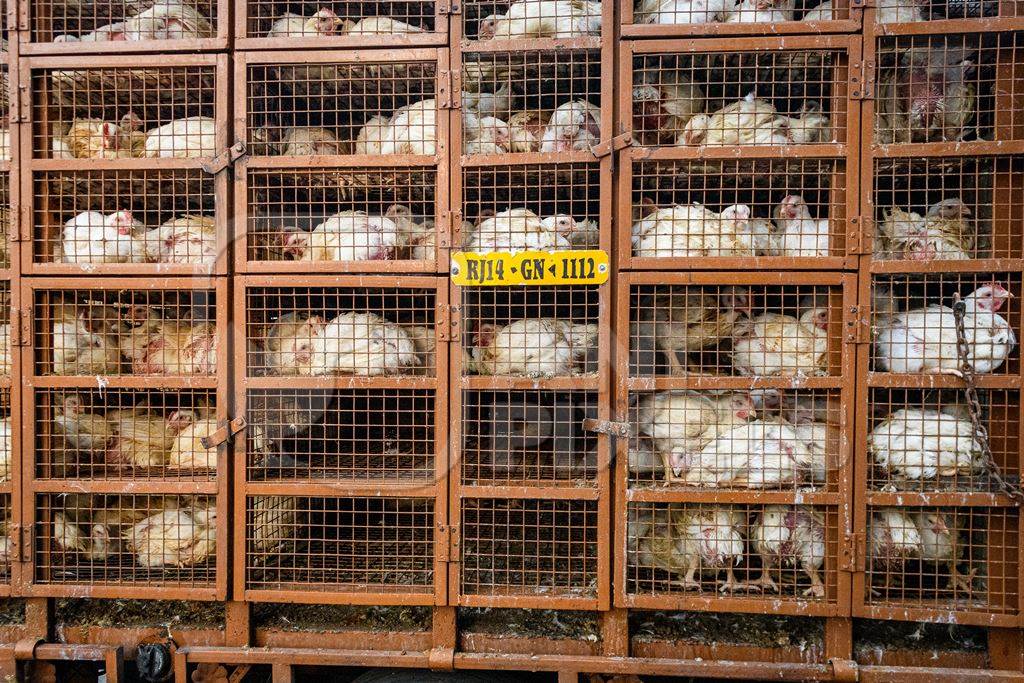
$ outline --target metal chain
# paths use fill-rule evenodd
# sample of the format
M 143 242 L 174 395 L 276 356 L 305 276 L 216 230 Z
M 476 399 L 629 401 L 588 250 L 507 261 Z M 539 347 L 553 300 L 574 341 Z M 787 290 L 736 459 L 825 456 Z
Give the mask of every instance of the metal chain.
M 982 448 L 984 465 L 988 474 L 995 482 L 999 490 L 1019 504 L 1024 504 L 1024 493 L 1019 484 L 1013 484 L 1004 479 L 1001 471 L 994 459 L 991 450 L 988 431 L 982 420 L 982 410 L 976 387 L 974 367 L 969 360 L 969 349 L 966 337 L 965 326 L 966 304 L 957 292 L 954 296 L 953 311 L 960 368 L 966 385 L 965 390 L 969 413 L 976 439 L 980 441 Z

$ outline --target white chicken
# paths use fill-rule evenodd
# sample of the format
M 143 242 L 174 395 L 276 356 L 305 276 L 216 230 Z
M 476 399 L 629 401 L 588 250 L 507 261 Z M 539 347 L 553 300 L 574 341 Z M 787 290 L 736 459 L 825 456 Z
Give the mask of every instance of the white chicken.
M 119 211 L 106 215 L 93 211 L 80 213 L 67 221 L 63 230 L 60 251 L 60 262 L 65 263 L 95 264 L 102 263 L 139 263 L 146 261 L 146 256 L 143 238 L 145 226 L 134 218 L 130 211 Z
M 278 146 L 280 154 L 286 156 L 319 155 L 336 155 L 341 153 L 342 146 L 336 135 L 328 129 L 316 127 L 293 127 L 286 130 Z
M 940 259 L 945 260 L 970 260 L 975 241 L 965 219 L 971 215 L 970 209 L 958 198 L 950 198 L 931 205 L 924 216 L 915 212 L 894 208 L 886 211 L 883 220 L 879 223 L 876 238 L 875 253 L 877 258 L 900 259 L 923 261 Z
M 54 38 L 54 42 L 84 42 L 201 39 L 212 37 L 215 32 L 210 22 L 191 5 L 180 0 L 157 0 L 150 8 L 123 21 L 103 26 L 89 33 L 79 36 L 59 35 Z
M 734 0 L 639 0 L 634 12 L 634 19 L 635 23 L 660 24 L 697 24 L 710 23 L 724 20 L 734 4 Z
M 155 310 L 144 307 L 138 307 L 129 313 L 129 317 L 138 324 L 121 337 L 119 345 L 121 353 L 132 365 L 133 372 L 140 374 L 179 375 L 195 375 L 212 374 L 216 368 L 217 342 L 215 325 L 205 322 L 194 324 L 183 321 L 161 319 Z
M 154 128 L 147 132 L 142 156 L 149 158 L 188 158 L 213 156 L 217 153 L 216 140 L 217 127 L 215 119 L 203 116 L 194 116 L 174 120 L 167 124 Z
M 705 257 L 754 256 L 759 255 L 753 232 L 750 206 L 744 205 L 732 205 L 717 213 L 697 203 L 656 210 L 641 219 L 632 226 L 632 240 L 634 257 Z
M 542 377 L 586 374 L 597 370 L 595 362 L 598 342 L 598 325 L 577 323 L 551 318 L 517 320 L 505 326 L 482 325 L 477 329 L 475 337 L 474 364 L 480 375 L 522 375 Z
M 572 217 L 560 214 L 542 219 L 529 209 L 523 208 L 516 208 L 503 211 L 480 222 L 469 236 L 464 246 L 465 251 L 483 254 L 497 252 L 547 251 L 570 250 L 572 246 L 567 237 L 576 226 L 576 222 Z
M 682 475 L 687 465 L 700 450 L 722 433 L 753 418 L 756 412 L 748 394 L 728 392 L 724 394 L 679 390 L 644 395 L 638 402 L 636 412 L 636 427 L 638 435 L 650 439 L 663 464 L 665 482 L 683 481 Z
M 957 348 L 956 326 L 953 309 L 940 304 L 933 304 L 926 307 L 889 315 L 875 321 L 875 344 L 878 362 L 883 370 L 896 373 L 936 373 L 962 376 Z M 1017 344 L 1017 338 L 1006 319 L 997 313 L 1013 295 L 999 283 L 991 283 L 979 288 L 963 298 L 966 308 L 964 323 L 968 361 L 976 373 L 990 373 L 1002 366 Z
M 173 427 L 167 419 L 143 406 L 130 409 L 119 409 L 110 411 L 104 416 L 113 426 L 115 436 L 104 456 L 104 462 L 109 465 L 149 468 L 166 466 L 168 452 L 173 441 L 174 435 Z
M 601 3 L 590 0 L 515 0 L 509 7 L 506 13 L 493 19 L 493 25 L 483 30 L 483 34 L 489 34 L 494 39 L 563 38 L 574 38 L 600 34 L 602 18 Z
M 685 588 L 701 589 L 700 582 L 695 578 L 696 572 L 709 573 L 717 577 L 723 568 L 726 573 L 726 580 L 718 583 L 720 592 L 744 590 L 747 586 L 736 578 L 733 566 L 743 561 L 745 554 L 745 544 L 741 531 L 746 525 L 745 515 L 737 509 L 723 506 L 697 506 L 674 511 L 672 517 L 674 532 L 679 537 L 686 574 L 677 583 Z
M 53 418 L 56 430 L 63 438 L 66 444 L 76 451 L 92 454 L 102 454 L 111 442 L 115 435 L 114 425 L 101 413 L 87 411 L 83 401 L 78 395 L 69 395 L 64 398 L 62 403 L 57 407 Z
M 771 575 L 781 568 L 797 566 L 806 573 L 811 582 L 811 586 L 803 591 L 801 595 L 825 598 L 825 587 L 819 573 L 823 567 L 826 553 L 824 519 L 823 513 L 805 506 L 767 505 L 752 528 L 750 538 L 753 548 L 761 557 L 762 575 L 749 585 L 778 592 L 778 585 Z
M 345 25 L 333 10 L 326 8 L 321 8 L 310 17 L 305 17 L 293 13 L 287 12 L 275 20 L 268 32 L 266 37 L 277 38 L 293 38 L 331 36 L 337 35 Z
M 957 537 L 957 531 L 951 516 L 933 510 L 914 512 L 910 516 L 916 526 L 921 539 L 919 559 L 924 563 L 949 566 L 949 579 L 948 590 L 969 595 L 973 592 L 973 579 L 977 569 L 972 569 L 966 574 L 962 574 L 958 568 L 962 548 Z
M 517 112 L 511 115 L 508 121 L 509 137 L 509 151 L 515 153 L 528 153 L 540 151 L 541 140 L 547 128 L 547 123 L 550 119 L 550 113 L 530 110 Z
M 111 322 L 119 318 L 116 311 L 102 306 L 84 305 L 80 307 L 66 303 L 57 303 L 53 310 L 53 373 L 59 375 L 98 375 L 117 374 L 120 369 L 120 356 L 118 349 L 117 329 Z
M 212 217 L 193 215 L 185 215 L 167 221 L 160 226 L 144 233 L 143 239 L 147 260 L 157 263 L 211 266 L 215 263 L 218 253 L 216 222 Z
M 54 158 L 87 158 L 110 159 L 138 157 L 144 155 L 145 135 L 137 132 L 138 120 L 133 114 L 128 114 L 118 123 L 96 119 L 75 119 L 63 136 L 55 131 L 52 145 Z
M 380 133 L 381 140 L 378 154 L 401 154 L 432 155 L 436 154 L 436 128 L 437 100 L 428 99 L 402 107 L 394 112 L 387 125 Z M 370 142 L 376 134 L 375 129 L 367 132 L 365 138 L 367 142 L 366 148 L 370 154 L 373 148 Z M 377 122 L 371 120 L 372 125 L 379 126 Z M 363 136 L 363 131 L 358 135 Z
M 290 376 L 294 375 L 307 376 L 315 374 L 312 362 L 314 342 L 322 333 L 327 321 L 321 316 L 315 315 L 304 317 L 296 313 L 286 313 L 268 326 L 265 344 L 267 357 L 266 361 L 267 367 L 271 374 L 281 376 Z
M 345 28 L 344 35 L 392 35 L 418 33 L 426 32 L 423 28 L 385 16 L 375 16 L 364 18 Z
M 295 260 L 304 261 L 357 261 L 390 260 L 394 258 L 401 239 L 399 227 L 388 215 L 372 216 L 363 211 L 343 211 L 333 215 L 315 227 L 311 232 L 287 231 L 284 237 L 284 253 Z
M 789 195 L 782 199 L 773 211 L 776 224 L 779 230 L 779 252 L 782 257 L 827 257 L 830 253 L 830 223 L 828 218 L 814 219 L 811 215 L 807 204 L 801 195 Z
M 928 409 L 900 408 L 874 426 L 868 436 L 868 449 L 874 463 L 891 478 L 917 481 L 933 480 L 939 477 L 968 476 L 979 468 L 984 451 L 983 445 L 970 420 L 936 410 Z
M 921 558 L 922 540 L 921 535 L 913 519 L 905 510 L 898 508 L 881 508 L 871 514 L 867 539 L 868 555 L 874 573 L 881 574 L 884 587 L 891 587 L 890 582 L 894 579 L 902 579 L 901 572 L 907 561 Z
M 507 123 L 496 117 L 463 110 L 463 133 L 464 141 L 463 154 L 500 154 L 509 153 L 511 146 L 511 132 Z
M 370 118 L 362 127 L 353 143 L 352 154 L 380 155 L 385 134 L 389 126 L 389 117 L 377 115 Z
M 419 361 L 414 342 L 403 328 L 373 313 L 346 312 L 327 322 L 317 315 L 304 319 L 292 313 L 282 317 L 274 325 L 267 342 L 270 366 L 276 374 L 314 376 L 337 374 L 372 376 L 412 371 Z
M 729 23 L 738 23 L 775 22 L 792 21 L 794 18 L 795 0 L 740 0 L 729 14 L 726 20 Z
M 792 426 L 780 420 L 753 420 L 722 433 L 692 457 L 684 457 L 681 464 L 685 482 L 690 485 L 702 487 L 762 489 L 794 484 L 808 480 L 813 457 Z
M 689 119 L 705 110 L 705 93 L 680 70 L 659 70 L 643 70 L 635 74 L 632 92 L 634 133 L 642 144 L 672 144 Z
M 788 315 L 769 313 L 762 314 L 749 321 L 744 321 L 737 325 L 733 340 L 731 355 L 733 366 L 738 373 L 745 376 L 825 375 L 827 367 L 829 312 L 827 308 L 813 308 L 804 311 L 798 319 Z
M 204 563 L 216 552 L 216 506 L 198 506 L 168 509 L 153 515 L 132 526 L 126 534 L 129 549 L 135 553 L 138 564 L 144 567 L 189 567 Z
M 540 153 L 559 153 L 575 151 L 587 151 L 601 142 L 601 113 L 599 108 L 585 100 L 574 100 L 558 107 L 551 115 L 540 141 Z
M 216 470 L 218 453 L 216 447 L 208 448 L 202 445 L 202 439 L 209 437 L 218 429 L 216 417 L 208 410 L 178 410 L 167 417 L 167 423 L 175 435 L 169 450 L 167 463 L 168 468 L 179 470 Z
M 817 105 L 805 103 L 798 118 L 779 114 L 773 105 L 757 98 L 753 91 L 743 99 L 728 105 L 711 114 L 697 114 L 688 121 L 677 138 L 676 145 L 681 146 L 703 145 L 708 146 L 806 144 L 825 141 L 829 130 L 829 118 L 818 111 Z

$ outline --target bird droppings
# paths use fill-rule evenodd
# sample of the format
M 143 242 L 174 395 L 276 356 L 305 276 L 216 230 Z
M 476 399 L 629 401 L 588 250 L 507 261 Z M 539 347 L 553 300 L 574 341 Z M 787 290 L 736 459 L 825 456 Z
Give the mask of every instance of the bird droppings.
M 25 621 L 25 600 L 13 599 L 0 600 L 0 625 L 8 625 L 23 624 Z
M 431 610 L 427 607 L 396 606 L 392 607 L 378 606 L 371 607 L 334 605 L 263 604 L 253 606 L 252 619 L 255 626 L 290 631 L 364 630 L 398 632 L 427 631 L 431 624 Z
M 600 627 L 597 614 L 589 612 L 534 609 L 514 609 L 475 608 L 459 610 L 459 631 L 516 637 L 582 640 L 594 642 L 600 639 Z
M 128 628 L 135 627 L 169 626 L 176 628 L 223 628 L 225 620 L 223 603 L 190 601 L 61 599 L 55 602 L 55 623 L 67 625 Z
M 723 614 L 696 612 L 635 612 L 630 615 L 630 632 L 635 639 L 648 642 L 661 640 L 682 641 L 704 644 L 720 644 L 750 645 L 762 647 L 797 647 L 803 650 L 824 647 L 824 619 L 748 614 Z
M 928 650 L 962 652 L 984 652 L 988 648 L 986 628 L 953 624 L 873 620 L 854 620 L 853 632 L 855 656 L 859 659 L 877 650 L 893 651 L 898 650 Z

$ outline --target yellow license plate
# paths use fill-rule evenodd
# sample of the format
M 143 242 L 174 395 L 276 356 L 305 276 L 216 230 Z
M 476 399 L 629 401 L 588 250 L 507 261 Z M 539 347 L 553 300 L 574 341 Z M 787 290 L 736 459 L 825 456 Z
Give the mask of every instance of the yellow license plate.
M 503 252 L 480 254 L 469 252 L 456 252 L 452 253 L 451 281 L 458 286 L 553 285 L 598 285 L 607 281 L 610 270 L 608 253 L 601 250 L 574 250 L 570 251 L 547 252 L 537 251 L 512 254 Z

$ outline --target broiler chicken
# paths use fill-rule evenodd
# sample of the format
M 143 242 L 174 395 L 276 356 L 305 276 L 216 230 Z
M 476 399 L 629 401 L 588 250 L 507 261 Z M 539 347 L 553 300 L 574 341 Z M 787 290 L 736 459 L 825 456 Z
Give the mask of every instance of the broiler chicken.
M 926 409 L 901 408 L 893 412 L 870 431 L 867 442 L 872 461 L 892 478 L 918 481 L 933 480 L 939 477 L 968 476 L 980 467 L 983 453 L 983 445 L 970 420 L 936 410 Z
M 632 240 L 634 257 L 715 257 L 768 255 L 759 250 L 754 235 L 750 207 L 746 205 L 732 205 L 717 213 L 699 204 L 695 203 L 657 210 L 640 219 L 632 226 Z
M 687 465 L 701 449 L 719 435 L 755 417 L 754 407 L 749 395 L 740 393 L 718 394 L 681 390 L 662 392 L 644 395 L 638 402 L 636 416 L 636 428 L 639 436 L 649 438 L 663 465 L 664 478 L 666 482 L 684 481 L 682 475 Z
M 80 213 L 66 222 L 62 235 L 59 258 L 62 263 L 96 264 L 101 263 L 140 263 L 146 260 L 144 237 L 145 226 L 134 219 L 130 211 L 119 211 L 106 215 L 93 211 Z
M 738 373 L 745 376 L 826 375 L 827 362 L 829 313 L 827 308 L 813 308 L 805 311 L 798 319 L 788 315 L 766 313 L 737 325 L 734 335 L 731 354 L 733 365 Z
M 286 130 L 278 146 L 279 154 L 286 156 L 319 155 L 336 155 L 342 153 L 342 145 L 333 132 L 324 128 L 314 127 L 293 127 Z
M 127 114 L 120 124 L 98 119 L 75 119 L 65 134 L 54 136 L 54 158 L 66 157 L 83 159 L 108 159 L 127 158 L 143 156 L 145 145 L 145 137 L 135 131 L 137 119 Z
M 972 66 L 969 51 L 962 46 L 944 45 L 932 48 L 913 47 L 901 53 L 898 67 L 883 70 L 879 82 L 876 103 L 876 141 L 883 143 L 897 143 L 951 141 L 961 140 L 971 131 L 968 127 L 975 115 L 975 85 L 966 79 Z
M 102 454 L 111 442 L 115 433 L 114 427 L 104 415 L 98 412 L 88 412 L 81 398 L 77 395 L 69 395 L 64 398 L 60 406 L 55 409 L 54 422 L 57 432 L 61 435 L 68 446 L 79 452 L 93 454 Z
M 167 465 L 170 469 L 187 470 L 216 470 L 218 453 L 216 447 L 206 448 L 202 443 L 202 439 L 212 436 L 218 429 L 216 417 L 208 410 L 178 410 L 167 417 L 166 422 L 175 437 L 169 449 Z
M 791 117 L 779 114 L 773 105 L 757 98 L 753 91 L 743 99 L 728 105 L 711 114 L 697 114 L 688 121 L 677 138 L 676 145 L 681 146 L 703 145 L 708 146 L 808 144 L 827 140 L 830 125 L 828 117 L 820 112 L 816 104 L 805 103 L 798 117 Z
M 273 375 L 283 376 L 300 375 L 309 376 L 314 374 L 312 360 L 314 342 L 322 333 L 326 323 L 323 317 L 316 315 L 304 317 L 296 313 L 289 313 L 281 316 L 269 326 L 266 336 L 267 367 Z
M 737 580 L 733 568 L 743 560 L 745 553 L 745 542 L 740 530 L 746 525 L 745 515 L 737 509 L 720 506 L 698 506 L 672 511 L 673 530 L 680 540 L 685 576 L 677 582 L 685 588 L 701 589 L 700 582 L 695 578 L 696 572 L 709 573 L 717 577 L 723 568 L 726 573 L 726 580 L 718 583 L 720 592 L 731 592 L 746 589 L 747 585 Z
M 830 228 L 828 218 L 814 219 L 811 215 L 807 204 L 801 195 L 788 195 L 774 208 L 774 219 L 780 231 L 778 237 L 780 246 L 779 255 L 787 257 L 829 257 Z
M 726 20 L 729 23 L 744 23 L 792 21 L 794 17 L 795 0 L 740 0 L 729 14 Z
M 643 145 L 672 144 L 690 119 L 704 110 L 706 94 L 681 71 L 644 70 L 635 75 L 632 92 L 633 110 L 633 128 Z
M 597 370 L 595 362 L 598 340 L 598 325 L 549 318 L 518 320 L 502 327 L 482 325 L 477 329 L 475 337 L 474 366 L 481 375 L 524 375 L 537 377 L 586 374 Z
M 885 371 L 897 373 L 936 373 L 962 376 L 957 348 L 956 324 L 953 309 L 940 304 L 932 304 L 927 307 L 890 315 L 875 321 L 875 342 L 878 363 Z M 967 359 L 976 373 L 990 373 L 1002 366 L 1018 343 L 1010 324 L 998 312 L 1013 295 L 999 283 L 990 283 L 962 298 L 965 304 L 964 329 L 967 345 Z
M 540 153 L 560 153 L 576 151 L 589 151 L 601 141 L 601 110 L 588 101 L 580 99 L 563 104 L 552 113 L 540 141 Z
M 634 338 L 653 339 L 655 350 L 662 353 L 667 361 L 670 374 L 676 376 L 687 374 L 686 357 L 691 353 L 710 347 L 731 336 L 735 327 L 750 311 L 749 291 L 738 287 L 727 287 L 718 292 L 703 289 L 689 288 L 683 292 L 665 293 L 655 296 L 649 305 L 644 305 L 640 312 L 641 320 L 633 325 L 632 334 Z
M 284 254 L 298 261 L 357 261 L 390 260 L 394 258 L 401 239 L 398 225 L 388 215 L 372 216 L 363 211 L 342 211 L 330 217 L 310 232 L 288 231 L 284 238 Z
M 686 458 L 681 469 L 685 472 L 684 481 L 690 485 L 702 487 L 762 489 L 795 484 L 809 479 L 813 456 L 792 426 L 780 420 L 753 420 L 722 433 L 691 458 Z
M 129 549 L 135 553 L 137 562 L 143 567 L 189 567 L 204 563 L 216 552 L 216 506 L 198 504 L 192 507 L 169 509 L 146 518 L 129 529 L 126 535 Z
M 599 34 L 601 30 L 602 16 L 601 3 L 590 0 L 515 0 L 504 14 L 493 18 L 491 24 L 480 35 L 486 34 L 495 39 L 560 38 L 575 38 Z
M 117 335 L 121 327 L 112 321 L 120 320 L 117 311 L 104 306 L 92 305 L 77 306 L 69 303 L 57 303 L 53 309 L 53 372 L 58 375 L 98 375 L 117 374 L 120 369 L 120 358 Z
M 959 543 L 957 531 L 951 517 L 933 510 L 910 513 L 921 539 L 919 559 L 924 563 L 936 565 L 949 565 L 949 580 L 948 591 L 967 593 L 968 597 L 973 591 L 973 579 L 977 569 L 971 569 L 968 574 L 961 574 L 958 568 L 962 547 Z
M 320 8 L 312 16 L 307 17 L 287 12 L 275 20 L 268 32 L 266 37 L 277 38 L 294 38 L 332 36 L 336 35 L 343 29 L 344 23 L 335 12 L 327 8 Z
M 437 102 L 431 98 L 405 106 L 395 111 L 382 132 L 379 154 L 405 154 L 432 155 L 436 153 L 436 128 Z M 367 133 L 367 140 L 372 139 L 376 132 L 372 131 Z M 367 145 L 368 153 L 373 153 L 373 146 Z
M 160 226 L 144 233 L 143 239 L 147 260 L 154 263 L 181 264 L 211 266 L 215 263 L 218 253 L 216 222 L 213 218 L 194 215 L 185 215 L 167 221 Z
M 931 206 L 924 217 L 915 212 L 894 208 L 886 211 L 883 220 L 879 223 L 876 238 L 875 253 L 877 258 L 925 261 L 938 259 L 949 260 L 969 260 L 974 247 L 974 240 L 966 220 L 972 212 L 959 198 L 941 201 Z
M 152 412 L 146 407 L 109 411 L 105 417 L 113 426 L 115 435 L 104 457 L 105 463 L 115 466 L 125 466 L 149 468 L 166 466 L 168 453 L 174 438 L 174 431 L 166 418 Z
M 826 557 L 824 515 L 817 510 L 805 506 L 767 505 L 752 528 L 750 540 L 762 563 L 762 574 L 751 586 L 778 592 L 778 585 L 772 576 L 780 567 L 798 567 L 806 573 L 811 582 L 811 586 L 803 591 L 801 595 L 825 598 L 825 588 L 820 575 Z
M 54 38 L 54 42 L 87 42 L 200 39 L 213 37 L 215 32 L 210 22 L 191 5 L 180 0 L 157 0 L 150 8 L 122 21 L 103 26 L 81 36 L 59 35 Z
M 216 132 L 217 128 L 215 119 L 203 116 L 195 116 L 173 120 L 167 124 L 152 129 L 147 132 L 142 156 L 149 158 L 191 158 L 209 156 L 214 156 L 217 152 Z
M 374 16 L 364 18 L 344 28 L 344 35 L 352 35 L 356 36 L 367 35 L 393 35 L 419 33 L 426 32 L 423 28 L 385 16 Z
M 891 582 L 894 578 L 901 579 L 901 573 L 907 561 L 919 559 L 923 551 L 921 535 L 913 519 L 905 510 L 898 508 L 882 508 L 872 513 L 870 520 L 867 540 L 869 557 L 873 572 L 882 574 L 884 587 L 891 588 Z
M 540 152 L 541 142 L 547 128 L 547 124 L 551 117 L 550 113 L 530 110 L 518 112 L 512 115 L 508 120 L 509 138 L 509 151 L 515 153 Z
M 634 19 L 635 23 L 658 24 L 697 24 L 710 23 L 724 20 L 734 4 L 733 0 L 639 0 L 634 11 Z
M 137 307 L 129 313 L 129 317 L 138 324 L 122 336 L 119 344 L 121 353 L 132 365 L 133 372 L 140 374 L 179 375 L 211 374 L 215 371 L 217 347 L 215 326 L 211 323 L 193 324 L 183 321 L 161 319 L 155 310 L 144 307 Z
M 572 217 L 561 214 L 540 219 L 533 211 L 523 208 L 513 208 L 483 219 L 471 233 L 464 247 L 465 251 L 483 254 L 497 252 L 547 251 L 568 250 L 573 247 L 567 237 L 577 225 Z

